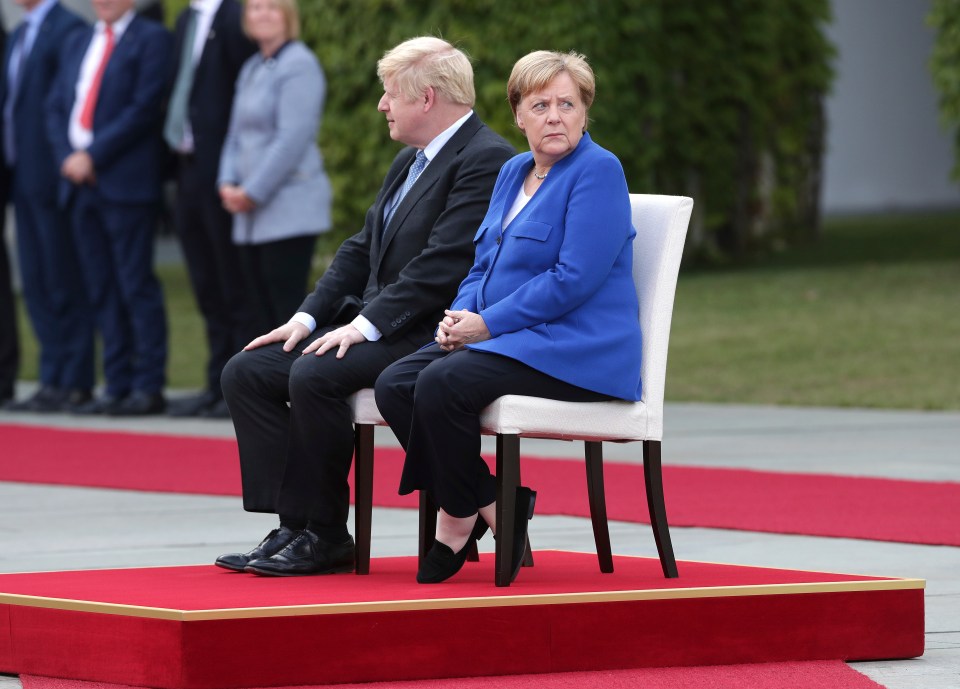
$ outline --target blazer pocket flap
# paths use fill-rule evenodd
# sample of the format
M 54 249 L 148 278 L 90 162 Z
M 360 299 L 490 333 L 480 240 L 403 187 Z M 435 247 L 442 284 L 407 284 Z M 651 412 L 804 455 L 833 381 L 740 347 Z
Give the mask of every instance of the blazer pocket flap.
M 552 230 L 552 225 L 545 223 L 533 221 L 525 221 L 519 223 L 514 227 L 508 228 L 509 233 L 516 237 L 520 237 L 532 239 L 540 241 L 546 241 Z

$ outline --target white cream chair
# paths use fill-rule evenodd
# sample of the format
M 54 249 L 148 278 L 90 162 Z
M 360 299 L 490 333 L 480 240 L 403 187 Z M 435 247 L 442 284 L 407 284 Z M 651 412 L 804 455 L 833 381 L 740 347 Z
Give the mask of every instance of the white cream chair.
M 588 495 L 600 569 L 604 572 L 614 571 L 606 515 L 602 460 L 602 442 L 642 442 L 645 485 L 649 514 L 664 576 L 678 577 L 666 514 L 661 471 L 661 444 L 663 432 L 663 403 L 669 336 L 678 271 L 694 201 L 686 197 L 635 194 L 631 195 L 632 217 L 637 234 L 634 244 L 634 279 L 640 303 L 639 316 L 643 338 L 641 355 L 642 399 L 638 402 L 615 401 L 588 403 L 573 403 L 516 395 L 503 396 L 485 409 L 480 420 L 484 434 L 497 435 L 497 502 L 496 585 L 508 587 L 511 573 L 510 556 L 513 547 L 515 491 L 520 482 L 519 438 L 529 437 L 584 441 Z M 373 426 L 385 423 L 377 410 L 372 390 L 362 390 L 353 397 L 356 443 L 355 466 L 355 532 L 357 539 L 357 573 L 368 573 L 372 501 Z M 431 545 L 436 514 L 421 497 L 420 524 L 421 532 L 420 555 Z

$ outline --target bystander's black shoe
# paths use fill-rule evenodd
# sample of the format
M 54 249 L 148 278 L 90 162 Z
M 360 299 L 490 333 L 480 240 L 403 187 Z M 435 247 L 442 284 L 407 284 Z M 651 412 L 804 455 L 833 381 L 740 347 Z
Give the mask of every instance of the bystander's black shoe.
M 61 411 L 69 412 L 73 412 L 78 408 L 86 404 L 90 403 L 93 399 L 92 393 L 88 390 L 83 390 L 76 389 L 66 391 L 60 408 Z
M 182 398 L 170 401 L 167 406 L 167 415 L 173 417 L 189 417 L 204 416 L 204 413 L 223 399 L 220 395 L 210 390 L 208 390 L 196 395 Z
M 316 534 L 308 529 L 304 529 L 284 549 L 272 556 L 250 561 L 243 570 L 265 576 L 300 576 L 352 572 L 354 568 L 355 554 L 355 545 L 352 537 L 342 544 L 327 543 Z
M 121 401 L 114 409 L 108 413 L 112 416 L 139 416 L 154 415 L 162 413 L 166 406 L 166 401 L 161 393 L 148 393 L 140 391 L 135 391 Z
M 226 401 L 222 398 L 211 406 L 200 412 L 199 415 L 202 418 L 217 419 L 230 419 L 230 413 Z
M 269 557 L 277 553 L 289 544 L 296 537 L 299 532 L 285 526 L 281 526 L 271 531 L 261 542 L 258 546 L 246 553 L 233 553 L 222 555 L 216 559 L 215 564 L 220 567 L 235 571 L 242 572 L 248 563 L 257 559 Z
M 107 415 L 112 414 L 119 406 L 122 402 L 124 398 L 106 394 L 98 398 L 92 398 L 85 403 L 76 406 L 70 410 L 73 414 L 80 415 Z

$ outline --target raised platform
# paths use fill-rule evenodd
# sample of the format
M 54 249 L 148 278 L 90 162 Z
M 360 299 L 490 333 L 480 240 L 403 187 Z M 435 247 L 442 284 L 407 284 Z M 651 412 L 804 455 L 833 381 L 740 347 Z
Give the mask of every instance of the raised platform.
M 680 579 L 664 580 L 657 559 L 615 556 L 615 573 L 600 574 L 594 554 L 536 551 L 536 567 L 524 570 L 511 588 L 494 588 L 492 554 L 486 554 L 444 585 L 422 586 L 415 584 L 416 558 L 374 559 L 369 577 L 348 575 L 278 579 L 231 573 L 211 566 L 0 574 L 0 672 L 80 679 L 171 689 L 217 689 L 627 668 L 831 659 L 853 660 L 915 657 L 923 653 L 923 581 L 690 562 L 680 562 Z

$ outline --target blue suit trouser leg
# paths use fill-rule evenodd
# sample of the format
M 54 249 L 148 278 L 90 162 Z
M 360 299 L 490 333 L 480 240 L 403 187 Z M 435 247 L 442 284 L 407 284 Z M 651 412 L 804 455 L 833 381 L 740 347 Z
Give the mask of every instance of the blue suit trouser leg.
M 53 202 L 35 198 L 27 194 L 17 194 L 14 200 L 18 257 L 25 305 L 39 343 L 40 353 L 39 378 L 43 385 L 66 389 L 92 389 L 94 381 L 94 335 L 92 311 L 87 295 L 67 217 Z

